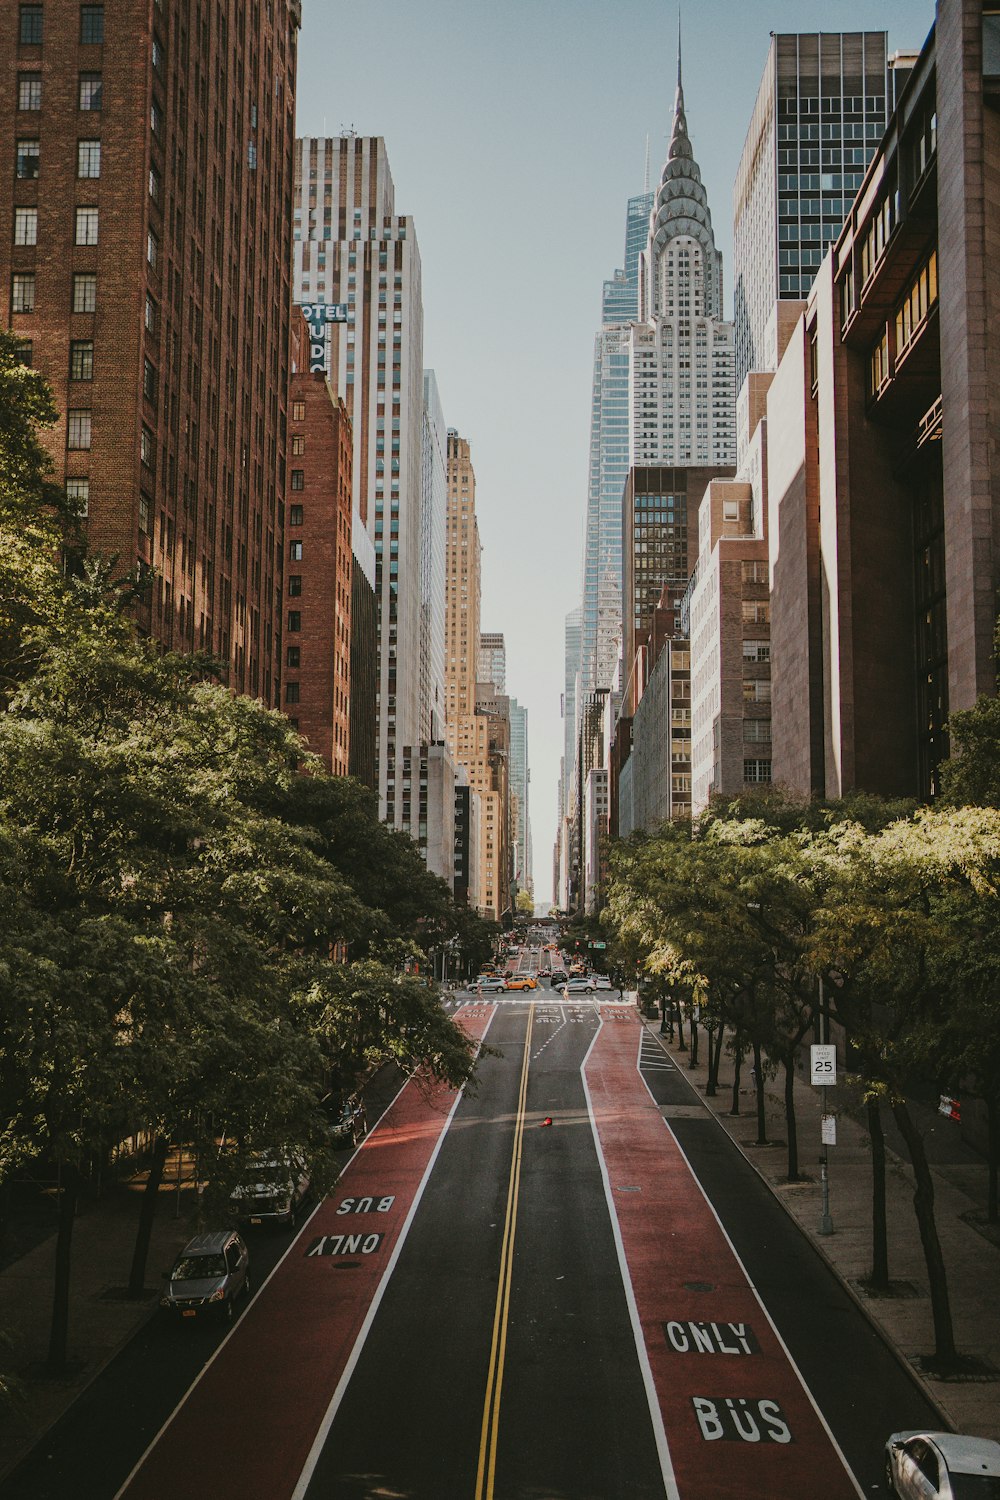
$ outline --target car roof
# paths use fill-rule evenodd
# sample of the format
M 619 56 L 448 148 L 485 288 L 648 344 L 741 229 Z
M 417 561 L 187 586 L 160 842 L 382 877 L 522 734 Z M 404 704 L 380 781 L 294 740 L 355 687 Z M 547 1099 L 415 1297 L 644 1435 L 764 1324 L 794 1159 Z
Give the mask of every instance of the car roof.
M 919 1438 L 932 1442 L 942 1454 L 950 1471 L 958 1473 L 978 1473 L 1000 1477 L 1000 1444 L 993 1440 L 954 1433 L 914 1430 L 893 1435 L 896 1441 L 908 1441 Z
M 233 1229 L 228 1230 L 212 1231 L 200 1234 L 191 1239 L 181 1253 L 185 1257 L 221 1253 L 231 1241 L 238 1237 Z

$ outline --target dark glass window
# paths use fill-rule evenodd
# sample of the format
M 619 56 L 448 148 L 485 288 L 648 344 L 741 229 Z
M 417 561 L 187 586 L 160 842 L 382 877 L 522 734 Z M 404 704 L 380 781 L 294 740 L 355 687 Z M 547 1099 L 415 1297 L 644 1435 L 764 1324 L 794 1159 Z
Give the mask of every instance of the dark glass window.
M 298 527 L 303 525 L 304 517 L 304 507 L 300 504 L 292 504 L 289 509 L 289 525 L 292 527 Z
M 298 682 L 290 682 L 286 684 L 286 701 L 289 703 L 298 703 L 300 700 L 300 686 Z
M 104 5 L 81 5 L 80 22 L 80 43 L 85 45 L 102 44 L 104 40 Z
M 302 579 L 301 575 L 289 575 L 288 580 L 288 592 L 289 596 L 296 597 L 301 596 L 302 590 Z
M 16 176 L 20 179 L 35 179 L 39 176 L 40 154 L 40 144 L 38 140 L 31 140 L 23 139 L 17 141 L 16 150 Z
M 298 611 L 289 611 L 287 618 L 287 630 L 292 633 L 301 631 L 301 613 Z
M 22 45 L 38 45 L 42 44 L 43 7 L 39 4 L 21 4 L 20 9 L 20 19 L 19 40 Z
M 300 669 L 301 662 L 300 660 L 301 654 L 301 648 L 297 646 L 287 646 L 286 665 L 290 668 Z
M 41 109 L 42 93 L 42 84 L 41 75 L 36 73 L 23 73 L 18 76 L 18 111 L 37 111 Z
M 97 278 L 95 273 L 75 273 L 73 279 L 73 297 L 72 310 L 76 313 L 93 313 L 96 309 Z
M 304 490 L 304 471 L 300 469 L 293 469 L 291 472 L 291 488 L 293 492 Z
M 70 343 L 70 380 L 92 381 L 93 375 L 93 364 L 94 344 L 92 340 L 77 340 Z

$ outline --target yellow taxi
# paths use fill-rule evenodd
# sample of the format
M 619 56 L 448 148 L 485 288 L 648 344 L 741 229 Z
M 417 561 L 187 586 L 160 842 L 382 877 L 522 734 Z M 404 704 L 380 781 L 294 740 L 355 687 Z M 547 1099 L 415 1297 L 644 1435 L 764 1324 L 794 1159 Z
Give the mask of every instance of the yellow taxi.
M 506 987 L 508 991 L 521 990 L 533 990 L 537 988 L 537 979 L 532 975 L 527 975 L 518 974 L 508 976 L 506 983 Z

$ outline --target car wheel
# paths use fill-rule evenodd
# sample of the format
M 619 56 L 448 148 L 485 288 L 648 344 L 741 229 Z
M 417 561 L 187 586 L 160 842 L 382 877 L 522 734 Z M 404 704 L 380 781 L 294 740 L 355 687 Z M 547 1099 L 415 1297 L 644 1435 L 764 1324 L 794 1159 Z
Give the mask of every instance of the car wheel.
M 890 1459 L 886 1456 L 884 1467 L 884 1478 L 886 1491 L 888 1496 L 893 1497 L 897 1495 L 893 1474 L 893 1467 Z

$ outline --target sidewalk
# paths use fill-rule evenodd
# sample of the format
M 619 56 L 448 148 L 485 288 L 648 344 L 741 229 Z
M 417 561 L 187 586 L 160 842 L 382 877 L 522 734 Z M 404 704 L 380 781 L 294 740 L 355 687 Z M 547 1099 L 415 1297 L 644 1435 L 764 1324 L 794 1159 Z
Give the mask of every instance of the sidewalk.
M 895 1137 L 887 1122 L 887 1206 L 890 1277 L 901 1295 L 873 1297 L 861 1285 L 871 1265 L 871 1157 L 865 1127 L 849 1114 L 850 1095 L 846 1086 L 829 1090 L 829 1109 L 837 1118 L 837 1144 L 829 1148 L 829 1190 L 833 1235 L 820 1236 L 821 1192 L 819 1177 L 821 1091 L 800 1078 L 794 1083 L 800 1171 L 814 1179 L 806 1183 L 788 1184 L 782 1075 L 766 1084 L 768 1146 L 757 1146 L 756 1106 L 747 1060 L 741 1078 L 740 1116 L 732 1117 L 732 1065 L 724 1053 L 717 1097 L 706 1100 L 707 1063 L 704 1032 L 699 1036 L 699 1067 L 688 1069 L 689 1055 L 659 1034 L 659 1020 L 646 1020 L 646 1028 L 661 1043 L 709 1109 L 911 1369 L 959 1432 L 1000 1439 L 1000 1246 L 963 1217 L 984 1222 L 986 1214 L 986 1169 L 958 1139 L 956 1127 L 927 1109 L 913 1111 L 930 1141 L 937 1225 L 947 1271 L 958 1351 L 975 1357 L 996 1372 L 991 1378 L 943 1380 L 926 1376 L 920 1369 L 920 1356 L 933 1351 L 933 1332 L 926 1271 L 913 1208 L 913 1178 L 904 1154 L 891 1149 Z
M 69 1321 L 69 1370 L 61 1381 L 43 1379 L 39 1373 L 47 1353 L 53 1289 L 55 1237 L 54 1233 L 0 1271 L 0 1326 L 11 1342 L 0 1350 L 0 1365 L 22 1381 L 24 1401 L 14 1411 L 0 1415 L 0 1484 L 22 1458 L 157 1309 L 162 1275 L 191 1234 L 188 1216 L 194 1207 L 194 1191 L 181 1192 L 181 1217 L 174 1218 L 176 1163 L 171 1159 L 167 1169 L 168 1183 L 162 1189 L 146 1271 L 146 1295 L 138 1301 L 124 1296 L 133 1251 L 144 1173 L 109 1189 L 100 1199 L 82 1201 L 74 1226 Z

